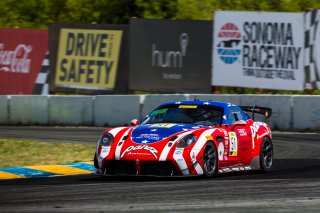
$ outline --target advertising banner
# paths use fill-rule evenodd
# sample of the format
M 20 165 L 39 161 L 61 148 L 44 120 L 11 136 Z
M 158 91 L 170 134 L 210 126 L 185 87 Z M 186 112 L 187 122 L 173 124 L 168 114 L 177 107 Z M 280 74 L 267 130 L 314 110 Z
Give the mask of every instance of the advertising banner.
M 181 92 L 198 93 L 211 93 L 211 63 L 212 25 L 212 21 L 192 21 L 170 20 L 142 19 L 130 19 L 130 36 L 129 40 L 130 46 L 130 67 L 129 90 L 136 90 L 173 93 Z
M 304 85 L 306 89 L 320 89 L 320 10 L 312 10 L 308 11 L 304 14 L 305 16 L 305 78 Z
M 103 93 L 123 93 L 127 90 L 126 75 L 123 69 L 127 63 L 125 61 L 125 55 L 120 53 L 124 51 L 126 28 L 125 26 L 91 25 L 67 24 L 53 24 L 50 29 L 59 39 L 51 39 L 51 48 L 53 51 L 52 59 L 54 63 L 51 69 L 54 74 L 53 83 L 54 81 L 54 88 L 65 90 L 72 89 L 82 89 L 78 93 L 94 93 L 99 90 Z M 122 58 L 122 63 L 119 62 Z M 120 67 L 123 70 L 119 71 Z
M 303 17 L 303 13 L 286 13 L 264 12 L 217 11 L 215 14 L 213 43 L 213 66 L 212 85 L 273 89 L 292 90 L 303 90 L 304 73 L 303 68 L 303 48 L 304 44 Z
M 38 74 L 41 69 L 42 63 L 48 49 L 48 34 L 47 30 L 16 29 L 0 29 L 0 95 L 19 94 L 33 94 L 33 90 Z

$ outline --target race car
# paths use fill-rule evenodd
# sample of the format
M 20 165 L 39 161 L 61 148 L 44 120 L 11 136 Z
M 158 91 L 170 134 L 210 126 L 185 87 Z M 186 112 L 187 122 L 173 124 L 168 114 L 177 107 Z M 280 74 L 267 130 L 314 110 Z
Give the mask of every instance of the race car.
M 210 101 L 193 100 L 195 101 L 180 101 L 164 103 L 156 108 L 139 123 L 138 119 L 131 120 L 131 126 L 111 128 L 104 131 L 97 144 L 94 160 L 95 173 L 101 175 L 137 175 L 172 176 L 200 176 L 211 177 L 219 173 L 254 170 L 260 170 L 266 172 L 271 170 L 273 162 L 273 150 L 271 130 L 267 123 L 254 121 L 255 112 L 267 118 L 271 117 L 272 112 L 270 108 L 255 106 L 237 106 L 229 103 Z

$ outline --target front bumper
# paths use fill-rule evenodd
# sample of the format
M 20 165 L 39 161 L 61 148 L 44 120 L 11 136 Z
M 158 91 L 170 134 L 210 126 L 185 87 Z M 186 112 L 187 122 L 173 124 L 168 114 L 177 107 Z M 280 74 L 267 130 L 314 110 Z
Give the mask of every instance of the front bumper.
M 158 176 L 181 176 L 182 174 L 176 167 L 173 162 L 169 161 L 145 161 L 137 162 L 125 160 L 105 160 L 102 169 L 97 168 L 96 174 L 103 175 L 135 175 Z

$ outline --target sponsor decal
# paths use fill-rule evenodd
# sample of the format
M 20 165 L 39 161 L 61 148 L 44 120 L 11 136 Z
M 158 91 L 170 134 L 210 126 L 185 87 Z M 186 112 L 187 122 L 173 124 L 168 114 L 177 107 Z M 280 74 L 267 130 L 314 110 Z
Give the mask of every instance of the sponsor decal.
M 250 166 L 245 166 L 244 169 L 247 170 L 252 170 L 252 167 Z
M 104 153 L 108 153 L 110 151 L 110 147 L 102 147 L 102 148 L 101 152 Z
M 176 126 L 176 124 L 163 123 L 159 123 L 157 124 L 153 124 L 149 127 L 156 128 L 170 128 L 174 126 Z
M 137 139 L 142 139 L 157 140 L 161 140 L 161 138 L 159 134 L 142 134 L 138 136 Z
M 221 162 L 223 160 L 224 152 L 224 147 L 223 143 L 219 143 L 218 148 L 218 158 Z
M 240 171 L 239 167 L 234 167 L 230 169 L 233 171 Z
M 229 153 L 230 156 L 237 156 L 238 148 L 238 140 L 236 135 L 235 132 L 230 132 L 229 135 L 230 140 Z
M 197 161 L 196 160 L 195 151 L 194 153 L 193 151 L 191 156 L 193 157 L 191 157 L 193 162 Z
M 117 74 L 119 57 L 121 42 L 123 31 L 119 30 L 106 30 L 84 29 L 74 29 L 62 28 L 60 31 L 60 35 L 58 47 L 58 52 L 55 81 L 56 85 L 73 88 L 92 89 L 114 89 Z
M 238 129 L 239 135 L 242 136 L 247 136 L 247 133 L 245 129 Z
M 197 108 L 197 105 L 180 105 L 179 108 Z
M 150 152 L 156 159 L 157 157 L 157 155 L 158 151 L 153 147 L 151 147 L 147 145 L 140 145 L 138 146 L 130 146 L 122 153 L 121 158 L 127 153 L 129 153 L 133 151 L 141 150 L 145 150 Z M 139 154 L 141 154 L 140 152 Z
M 219 172 L 220 173 L 228 172 L 239 171 L 245 171 L 252 170 L 251 166 L 233 166 L 229 167 L 225 167 L 220 169 Z
M 181 150 L 175 150 L 175 154 L 178 155 L 182 154 L 183 151 Z

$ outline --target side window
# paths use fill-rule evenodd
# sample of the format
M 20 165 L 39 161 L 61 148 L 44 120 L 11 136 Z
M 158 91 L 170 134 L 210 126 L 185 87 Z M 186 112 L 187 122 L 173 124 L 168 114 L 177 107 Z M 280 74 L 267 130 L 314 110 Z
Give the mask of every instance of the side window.
M 228 118 L 228 123 L 230 126 L 235 122 L 241 120 L 245 120 L 244 116 L 239 109 L 235 107 L 231 107 L 230 109 L 229 107 Z
M 235 122 L 235 118 L 234 118 L 232 109 L 229 109 L 228 116 L 228 125 L 230 126 Z

